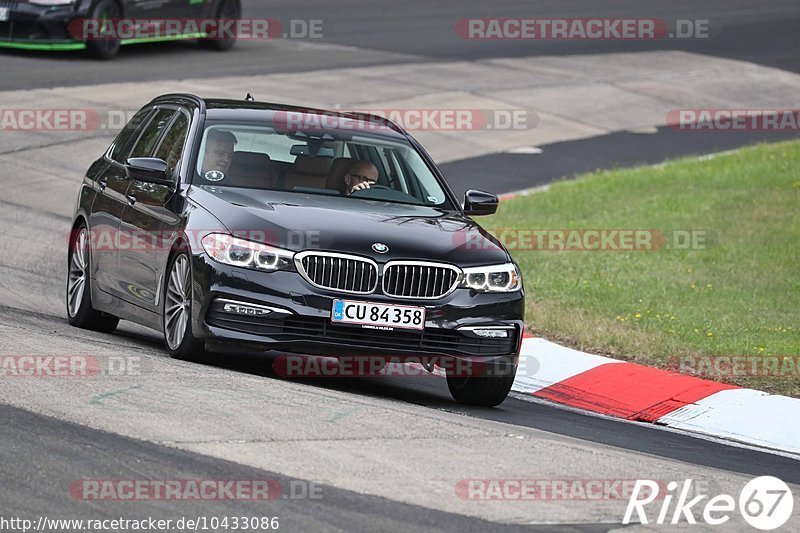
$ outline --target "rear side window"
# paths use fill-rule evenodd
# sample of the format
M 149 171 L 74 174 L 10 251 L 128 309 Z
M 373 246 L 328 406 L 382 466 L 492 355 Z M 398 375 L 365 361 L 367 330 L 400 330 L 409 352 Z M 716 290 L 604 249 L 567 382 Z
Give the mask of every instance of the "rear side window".
M 123 163 L 127 160 L 130 150 L 130 146 L 138 136 L 141 127 L 153 112 L 153 108 L 145 108 L 136 113 L 119 134 L 112 145 L 110 158 L 118 162 Z
M 172 117 L 175 113 L 175 109 L 160 109 L 147 126 L 137 142 L 135 147 L 131 152 L 130 157 L 150 157 L 153 152 L 157 142 L 163 132 L 169 123 Z

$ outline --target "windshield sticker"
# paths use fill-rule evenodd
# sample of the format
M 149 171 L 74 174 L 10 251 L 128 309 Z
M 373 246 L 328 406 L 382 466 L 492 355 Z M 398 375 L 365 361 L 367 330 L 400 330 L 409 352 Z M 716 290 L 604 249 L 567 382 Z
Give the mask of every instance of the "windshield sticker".
M 222 181 L 225 176 L 223 172 L 217 170 L 213 170 L 205 173 L 204 178 L 209 181 L 216 182 Z

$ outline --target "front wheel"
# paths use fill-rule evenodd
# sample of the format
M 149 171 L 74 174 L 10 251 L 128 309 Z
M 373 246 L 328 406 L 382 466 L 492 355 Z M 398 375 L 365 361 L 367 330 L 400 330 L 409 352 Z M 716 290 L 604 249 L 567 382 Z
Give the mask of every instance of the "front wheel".
M 192 305 L 192 281 L 190 259 L 188 253 L 180 252 L 171 259 L 167 277 L 162 313 L 162 321 L 164 337 L 170 356 L 177 359 L 193 361 L 201 361 L 205 355 L 204 343 L 193 336 L 191 327 Z
M 493 407 L 502 403 L 507 397 L 513 384 L 516 373 L 516 367 L 505 369 L 497 375 L 485 376 L 466 376 L 448 373 L 447 378 L 448 387 L 454 399 L 459 403 L 478 406 Z

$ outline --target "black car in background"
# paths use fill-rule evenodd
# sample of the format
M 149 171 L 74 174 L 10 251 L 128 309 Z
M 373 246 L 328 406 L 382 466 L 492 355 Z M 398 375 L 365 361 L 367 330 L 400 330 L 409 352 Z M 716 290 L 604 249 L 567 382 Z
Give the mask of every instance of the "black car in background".
M 505 399 L 514 380 L 523 330 L 524 296 L 519 269 L 503 246 L 469 217 L 496 212 L 498 197 L 479 191 L 467 191 L 462 208 L 429 156 L 404 130 L 384 118 L 245 101 L 203 99 L 190 95 L 164 95 L 142 108 L 88 171 L 80 187 L 70 241 L 66 303 L 71 325 L 111 333 L 122 318 L 162 331 L 171 356 L 190 360 L 239 348 L 341 357 L 434 357 L 447 372 L 449 388 L 458 402 L 495 406 Z M 458 372 L 441 361 L 468 361 L 481 371 Z M 372 178 L 371 186 L 357 190 L 352 184 Z
M 33 50 L 74 50 L 87 49 L 93 56 L 103 59 L 111 59 L 118 54 L 121 45 L 162 40 L 197 39 L 202 46 L 223 50 L 231 48 L 236 40 L 232 38 L 219 39 L 207 37 L 199 32 L 170 32 L 168 36 L 158 37 L 159 33 L 156 28 L 151 28 L 152 36 L 148 37 L 146 31 L 132 32 L 138 35 L 125 39 L 112 38 L 123 33 L 107 31 L 109 38 L 93 39 L 81 39 L 80 22 L 85 19 L 117 22 L 122 19 L 143 21 L 201 19 L 239 19 L 241 15 L 240 0 L 13 0 L 0 0 L 0 47 Z

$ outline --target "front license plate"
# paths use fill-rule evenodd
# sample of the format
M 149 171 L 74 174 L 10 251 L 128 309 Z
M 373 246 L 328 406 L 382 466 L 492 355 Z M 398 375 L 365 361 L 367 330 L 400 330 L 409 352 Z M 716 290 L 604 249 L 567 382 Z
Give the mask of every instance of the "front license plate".
M 0 22 L 4 22 L 9 20 L 9 16 L 10 12 L 9 8 L 5 7 L 0 7 Z
M 421 307 L 343 300 L 336 299 L 333 303 L 333 311 L 331 317 L 332 323 L 341 323 L 356 324 L 377 329 L 387 328 L 385 329 L 401 328 L 423 330 L 425 323 L 425 308 Z

